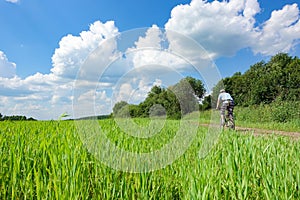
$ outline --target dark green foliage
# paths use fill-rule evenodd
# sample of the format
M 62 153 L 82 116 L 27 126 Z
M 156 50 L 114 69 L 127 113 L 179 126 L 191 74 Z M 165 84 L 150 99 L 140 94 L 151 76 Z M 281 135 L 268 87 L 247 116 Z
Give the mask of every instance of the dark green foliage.
M 201 90 L 204 90 L 202 83 L 199 80 L 200 84 L 194 79 L 190 77 L 186 78 L 181 80 L 180 82 L 169 88 L 175 95 L 179 105 L 180 105 L 180 109 L 183 115 L 184 114 L 190 113 L 197 110 L 198 106 L 198 101 L 197 97 L 202 97 L 204 92 Z
M 273 105 L 272 116 L 272 120 L 276 122 L 287 122 L 293 119 L 299 119 L 300 117 L 300 102 L 279 101 L 276 101 L 271 105 Z
M 205 90 L 203 83 L 202 84 L 201 80 L 193 78 L 189 76 L 185 78 L 180 81 L 180 83 L 186 81 L 187 81 L 187 82 L 190 86 L 192 90 L 190 91 L 189 92 L 193 94 L 194 96 L 195 94 L 198 98 L 202 98 L 203 94 L 204 96 Z
M 202 102 L 202 104 L 200 104 L 200 110 L 204 111 L 202 110 L 207 110 L 212 108 L 212 96 L 210 95 L 206 96 L 205 96 Z
M 117 115 L 121 112 L 122 112 L 122 108 L 124 111 L 123 107 L 127 106 L 129 104 L 127 102 L 123 101 L 116 103 L 114 107 L 113 108 L 113 112 L 116 116 Z
M 36 121 L 36 119 L 32 118 L 33 117 L 28 118 L 25 116 L 14 115 L 10 116 L 3 116 L 0 112 L 0 121 L 6 121 L 4 120 L 15 121 Z
M 300 101 L 300 60 L 297 56 L 293 58 L 284 53 L 279 53 L 271 58 L 269 62 L 262 61 L 257 63 L 253 65 L 243 74 L 239 73 L 235 73 L 232 77 L 228 77 L 224 79 L 217 84 L 214 90 L 213 101 L 219 90 L 224 84 L 224 88 L 232 95 L 235 100 L 235 104 L 245 106 L 263 104 L 268 104 L 277 100 L 284 101 Z
M 277 100 L 269 104 L 267 104 L 251 105 L 247 107 L 236 107 L 235 110 L 235 118 L 238 122 L 259 124 L 264 123 L 268 123 L 272 124 L 273 122 L 278 123 L 294 122 L 299 121 L 300 117 L 300 101 L 283 101 Z
M 97 116 L 92 116 L 84 117 L 76 119 L 75 120 L 91 120 L 98 119 L 99 120 L 108 119 L 112 117 L 111 115 L 99 115 Z M 66 119 L 69 120 L 73 120 L 75 119 Z
M 159 86 L 153 86 L 145 100 L 138 105 L 132 105 L 127 103 L 123 101 L 119 102 L 114 106 L 113 111 L 114 115 L 120 117 L 141 117 L 158 116 L 162 116 L 166 115 L 170 119 L 180 119 L 182 115 L 195 111 L 199 109 L 199 105 L 198 100 L 204 96 L 205 90 L 203 83 L 199 80 L 192 77 L 186 77 L 178 82 L 178 83 L 168 88 L 163 88 Z

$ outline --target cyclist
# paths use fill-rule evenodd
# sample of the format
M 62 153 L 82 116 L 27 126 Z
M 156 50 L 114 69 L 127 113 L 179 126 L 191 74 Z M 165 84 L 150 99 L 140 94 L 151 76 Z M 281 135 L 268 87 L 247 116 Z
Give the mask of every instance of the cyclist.
M 219 109 L 220 107 L 221 121 L 221 127 L 223 128 L 225 124 L 225 113 L 227 109 L 228 116 L 230 121 L 231 120 L 233 123 L 233 117 L 234 101 L 230 94 L 225 91 L 225 89 L 221 89 L 219 94 L 217 102 L 216 109 Z M 234 128 L 233 126 L 232 128 Z

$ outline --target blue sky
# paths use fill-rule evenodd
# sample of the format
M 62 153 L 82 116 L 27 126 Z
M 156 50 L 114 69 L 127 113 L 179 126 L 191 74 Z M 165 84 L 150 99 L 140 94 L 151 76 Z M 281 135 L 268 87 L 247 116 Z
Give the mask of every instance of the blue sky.
M 139 28 L 151 28 L 155 30 L 159 28 L 175 31 L 202 45 L 220 72 L 220 77 L 230 76 L 237 71 L 245 72 L 251 65 L 262 60 L 267 60 L 278 52 L 286 52 L 293 56 L 299 56 L 300 44 L 299 0 L 272 1 L 268 0 L 240 0 L 222 1 L 180 0 L 176 1 L 146 0 L 129 0 L 125 1 L 109 0 L 62 1 L 54 0 L 50 1 L 16 0 L 0 0 L 0 24 L 1 28 L 0 47 L 0 113 L 7 115 L 19 114 L 34 117 L 40 119 L 56 119 L 64 112 L 72 113 L 74 109 L 73 101 L 74 77 L 80 70 L 82 63 L 88 56 L 103 40 L 99 38 L 99 34 L 109 38 L 121 33 Z M 105 114 L 110 113 L 112 103 L 120 99 L 115 97 L 111 88 L 121 89 L 132 96 L 143 98 L 152 85 L 148 83 L 167 85 L 163 77 L 157 79 L 157 67 L 152 79 L 150 73 L 147 81 L 143 79 L 136 80 L 135 86 L 120 81 L 124 84 L 116 86 L 116 82 L 105 82 L 106 87 L 93 92 L 91 87 L 84 90 L 87 94 L 86 99 L 99 98 L 99 107 L 96 113 Z M 141 33 L 145 38 L 139 41 L 134 48 L 145 47 L 147 41 L 154 41 L 152 35 L 157 33 L 149 30 L 149 34 Z M 117 77 L 120 73 L 120 67 L 111 68 L 109 77 Z M 173 68 L 184 74 L 193 72 L 181 67 Z M 135 54 L 133 64 L 146 64 L 137 59 Z M 138 56 L 149 56 L 147 51 Z M 162 64 L 164 59 L 155 61 Z M 94 100 L 84 102 L 93 104 Z M 132 102 L 139 102 L 137 98 Z M 123 35 L 129 37 L 128 33 Z M 183 53 L 187 57 L 191 56 Z

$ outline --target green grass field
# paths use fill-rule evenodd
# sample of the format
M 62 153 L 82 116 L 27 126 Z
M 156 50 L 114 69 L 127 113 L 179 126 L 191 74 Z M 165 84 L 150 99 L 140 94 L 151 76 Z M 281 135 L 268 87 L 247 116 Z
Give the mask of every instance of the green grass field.
M 251 133 L 245 134 L 229 131 L 222 132 L 217 142 L 205 158 L 199 157 L 199 151 L 208 127 L 199 127 L 196 137 L 186 152 L 178 159 L 171 164 L 162 169 L 144 173 L 129 173 L 115 170 L 98 161 L 85 147 L 80 139 L 78 132 L 73 121 L 21 122 L 14 122 L 6 121 L 0 123 L 0 199 L 273 199 L 300 199 L 300 159 L 299 155 L 300 149 L 300 141 L 285 137 L 272 135 L 267 137 L 255 137 Z M 134 149 L 138 147 L 139 151 L 151 151 L 156 148 L 160 148 L 173 137 L 179 122 L 175 120 L 168 121 L 161 134 L 156 135 L 147 142 L 140 139 L 139 144 L 132 142 L 133 138 L 126 136 L 112 119 L 98 121 L 108 132 L 108 138 L 116 143 L 121 141 L 118 145 L 123 148 Z M 146 119 L 138 119 L 139 124 L 148 124 Z

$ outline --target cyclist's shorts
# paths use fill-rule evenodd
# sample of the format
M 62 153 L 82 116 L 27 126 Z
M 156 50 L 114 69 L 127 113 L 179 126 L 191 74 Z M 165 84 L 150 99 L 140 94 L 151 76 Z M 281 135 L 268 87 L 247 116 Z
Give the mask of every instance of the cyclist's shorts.
M 228 110 L 228 114 L 231 115 L 233 114 L 234 102 L 232 101 L 227 101 L 223 102 L 223 103 L 220 110 L 221 114 L 221 115 L 225 115 L 226 110 Z

